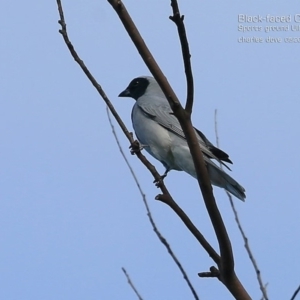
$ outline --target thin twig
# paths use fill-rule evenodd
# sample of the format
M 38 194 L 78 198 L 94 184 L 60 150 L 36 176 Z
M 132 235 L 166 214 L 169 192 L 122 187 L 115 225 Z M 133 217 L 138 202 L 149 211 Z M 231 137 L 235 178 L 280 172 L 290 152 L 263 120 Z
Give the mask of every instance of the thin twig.
M 219 278 L 220 274 L 219 270 L 212 266 L 210 269 L 210 272 L 204 272 L 198 273 L 198 276 L 202 278 L 210 278 L 214 277 Z
M 143 300 L 143 298 L 142 298 L 137 290 L 133 284 L 125 268 L 122 267 L 122 270 L 125 275 L 127 279 L 128 283 L 133 290 L 137 296 L 139 300 Z
M 157 182 L 160 182 L 159 187 L 163 195 L 159 195 L 155 198 L 161 201 L 170 206 L 180 218 L 194 236 L 218 266 L 220 263 L 220 257 L 217 253 L 200 232 L 189 218 L 184 212 L 177 204 L 172 197 L 156 169 L 147 159 L 140 151 L 135 153 L 136 155 L 149 171 Z M 118 124 L 129 141 L 131 145 L 135 144 L 132 134 L 128 130 L 100 85 L 92 75 L 81 59 L 78 55 L 73 46 L 68 36 L 62 7 L 61 0 L 57 0 L 57 2 L 60 18 L 59 23 L 62 28 L 59 32 L 61 33 L 68 48 L 72 56 L 86 75 L 96 89 L 107 105 L 116 120 Z
M 235 218 L 236 223 L 243 239 L 245 248 L 251 262 L 254 268 L 262 295 L 263 295 L 263 299 L 268 300 L 266 285 L 264 285 L 261 277 L 261 273 L 251 250 L 248 239 L 242 227 L 234 202 L 230 193 L 226 191 L 225 191 L 229 199 L 230 204 Z M 217 109 L 215 109 L 214 120 L 215 126 L 215 130 L 216 144 L 218 148 L 220 147 L 219 142 L 218 126 L 217 115 Z M 220 164 L 221 170 L 224 167 Z
M 182 52 L 182 56 L 183 58 L 186 77 L 187 87 L 187 96 L 185 109 L 189 116 L 192 112 L 194 96 L 194 85 L 192 71 L 191 60 L 191 56 L 187 37 L 184 22 L 184 15 L 180 15 L 179 7 L 177 1 L 178 0 L 171 0 L 171 4 L 173 12 L 173 16 L 168 17 L 176 24 L 178 30 L 178 34 L 180 41 Z
M 289 300 L 294 300 L 299 292 L 300 292 L 300 284 L 293 294 L 291 299 Z
M 128 167 L 138 189 L 142 197 L 142 199 L 146 209 L 148 218 L 151 224 L 153 229 L 161 243 L 165 246 L 168 252 L 178 267 L 187 283 L 187 284 L 196 300 L 199 300 L 199 296 L 198 296 L 183 267 L 174 253 L 166 239 L 160 232 L 157 227 L 152 216 L 148 203 L 146 196 L 142 189 L 138 179 L 124 152 L 120 143 L 113 124 L 110 115 L 108 108 L 106 108 L 106 110 L 108 118 L 112 131 L 120 152 L 127 166 Z
M 266 287 L 263 283 L 261 276 L 261 273 L 251 250 L 248 240 L 242 227 L 240 222 L 239 217 L 232 198 L 231 194 L 230 194 L 226 190 L 226 193 L 229 199 L 232 210 L 234 214 L 237 225 L 244 241 L 244 246 L 248 254 L 250 261 L 251 261 L 255 271 L 259 285 L 261 291 L 263 296 L 263 299 L 267 300 L 269 299 L 267 293 Z
M 267 292 L 267 288 L 268 284 L 267 282 L 264 286 L 264 288 Z M 265 300 L 265 298 L 263 294 L 262 295 L 262 296 L 260 300 Z
M 130 133 L 127 129 L 125 125 L 112 104 L 108 98 L 105 92 L 86 66 L 77 53 L 68 36 L 65 20 L 62 6 L 61 1 L 62 0 L 57 0 L 57 4 L 60 17 L 60 19 L 58 22 L 61 26 L 61 30 L 60 28 L 59 32 L 63 37 L 64 40 L 72 56 L 77 63 L 78 63 L 82 70 L 103 99 L 121 128 L 124 133 L 130 142 L 133 143 L 134 141 L 131 134 Z

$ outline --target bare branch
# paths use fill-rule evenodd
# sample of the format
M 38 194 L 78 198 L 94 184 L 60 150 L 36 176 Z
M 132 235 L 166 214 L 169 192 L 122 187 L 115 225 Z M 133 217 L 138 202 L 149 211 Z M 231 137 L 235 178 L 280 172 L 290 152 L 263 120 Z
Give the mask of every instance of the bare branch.
M 125 125 L 108 98 L 104 91 L 100 85 L 96 80 L 84 63 L 80 58 L 77 53 L 70 40 L 69 39 L 66 26 L 61 0 L 57 0 L 57 4 L 60 17 L 60 19 L 58 22 L 61 26 L 61 30 L 59 30 L 60 34 L 62 35 L 65 42 L 72 56 L 77 63 L 78 63 L 82 70 L 103 99 L 120 126 L 122 130 L 130 142 L 133 143 L 134 141 L 131 134 L 130 133 L 127 129 Z
M 106 110 L 109 121 L 112 131 L 113 134 L 118 146 L 120 152 L 126 164 L 129 169 L 131 174 L 142 197 L 142 199 L 146 209 L 148 218 L 151 224 L 153 229 L 161 243 L 165 246 L 168 252 L 181 272 L 185 280 L 193 295 L 196 300 L 199 300 L 199 297 L 196 292 L 191 282 L 190 281 L 186 272 L 171 248 L 171 247 L 165 238 L 160 232 L 157 227 L 152 216 L 148 203 L 146 196 L 142 189 L 138 179 L 123 150 L 120 143 L 113 124 L 110 115 L 109 111 L 107 106 Z
M 264 286 L 264 288 L 267 292 L 267 288 L 268 284 L 267 282 Z M 261 300 L 265 300 L 265 298 L 263 294 L 262 295 Z
M 133 284 L 125 268 L 122 267 L 122 270 L 125 275 L 127 279 L 128 283 L 133 290 L 137 296 L 139 300 L 143 300 L 143 298 L 142 298 L 137 290 Z
M 185 109 L 188 114 L 191 115 L 192 111 L 194 96 L 194 85 L 192 72 L 191 59 L 191 55 L 189 50 L 189 46 L 187 37 L 184 22 L 184 15 L 181 16 L 180 13 L 177 1 L 175 0 L 171 0 L 171 4 L 173 12 L 173 16 L 168 17 L 176 24 L 178 31 L 178 33 L 180 40 L 185 71 L 187 84 L 187 96 Z
M 205 238 L 199 231 L 188 217 L 172 198 L 170 198 L 165 194 L 160 195 L 156 196 L 156 200 L 158 200 L 168 205 L 178 216 L 193 234 L 194 236 L 209 255 L 214 261 L 217 265 L 220 265 L 220 257 L 207 241 Z
M 261 276 L 261 273 L 254 257 L 247 238 L 243 229 L 240 222 L 238 214 L 236 209 L 231 195 L 226 191 L 225 191 L 229 199 L 235 218 L 237 225 L 244 241 L 244 245 L 249 257 L 250 261 L 251 261 L 255 271 L 259 285 L 261 291 L 263 296 L 263 299 L 268 300 L 267 292 L 266 287 L 263 283 Z
M 190 115 L 184 110 L 170 85 L 147 47 L 138 30 L 134 24 L 125 7 L 121 0 L 108 0 L 118 15 L 128 33 L 142 58 L 164 93 L 169 103 L 183 130 L 192 156 L 196 171 L 199 185 L 208 212 L 218 240 L 221 255 L 221 259 L 218 265 L 221 275 L 219 278 L 237 299 L 250 299 L 250 297 L 236 276 L 234 269 L 234 260 L 230 241 L 223 221 L 212 192 L 212 188 L 199 143 L 192 125 Z M 167 199 L 165 194 L 163 197 L 158 199 Z
M 300 291 L 300 286 L 299 284 L 298 288 L 297 288 L 292 296 L 293 297 L 289 300 L 293 300 L 297 298 L 296 297 Z
M 236 209 L 231 195 L 229 192 L 225 191 L 229 199 L 230 204 L 235 218 L 236 223 L 243 239 L 245 248 L 248 255 L 256 273 L 257 278 L 259 285 L 261 291 L 263 296 L 263 299 L 268 300 L 267 291 L 266 292 L 266 287 L 263 283 L 261 276 L 261 273 L 251 250 L 248 239 L 243 229 Z M 217 109 L 215 109 L 214 119 L 215 127 L 216 144 L 218 148 L 220 147 L 219 142 L 218 128 L 217 113 Z M 220 166 L 222 170 L 223 168 L 222 164 L 221 163 Z
M 218 278 L 219 278 L 220 274 L 219 270 L 212 266 L 210 269 L 210 272 L 204 272 L 198 273 L 198 276 L 202 278 L 213 278 L 211 277 L 216 278 L 214 277 Z

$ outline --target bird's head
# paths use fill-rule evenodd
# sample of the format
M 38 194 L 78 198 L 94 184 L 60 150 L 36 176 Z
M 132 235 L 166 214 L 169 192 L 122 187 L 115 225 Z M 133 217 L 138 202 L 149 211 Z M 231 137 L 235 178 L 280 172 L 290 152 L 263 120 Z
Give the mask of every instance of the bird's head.
M 127 88 L 119 94 L 119 97 L 130 97 L 136 100 L 140 97 L 144 95 L 146 93 L 148 86 L 155 80 L 151 77 L 147 76 L 141 76 L 143 77 L 138 77 L 132 80 L 129 84 Z

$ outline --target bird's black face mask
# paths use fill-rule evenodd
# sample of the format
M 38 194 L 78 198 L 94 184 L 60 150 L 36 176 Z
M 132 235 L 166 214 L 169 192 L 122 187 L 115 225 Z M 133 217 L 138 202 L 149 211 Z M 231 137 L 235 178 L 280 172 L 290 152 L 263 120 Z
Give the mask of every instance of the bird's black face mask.
M 131 97 L 136 100 L 144 94 L 149 84 L 149 80 L 147 78 L 139 77 L 134 79 L 133 79 L 125 90 L 119 94 L 119 97 Z

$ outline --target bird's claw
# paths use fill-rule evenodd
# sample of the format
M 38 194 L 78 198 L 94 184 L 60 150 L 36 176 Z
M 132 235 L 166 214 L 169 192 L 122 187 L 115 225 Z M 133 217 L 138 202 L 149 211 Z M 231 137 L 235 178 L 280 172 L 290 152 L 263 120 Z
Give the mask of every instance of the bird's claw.
M 164 180 L 167 175 L 168 174 L 164 174 L 160 176 L 159 179 L 155 179 L 153 182 L 157 188 L 160 188 L 162 183 L 163 183 Z
M 130 147 L 130 153 L 133 155 L 139 152 L 143 149 L 143 146 L 136 140 L 130 145 L 129 149 Z

